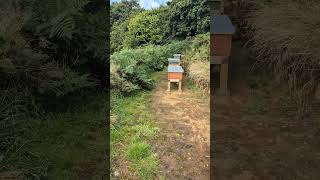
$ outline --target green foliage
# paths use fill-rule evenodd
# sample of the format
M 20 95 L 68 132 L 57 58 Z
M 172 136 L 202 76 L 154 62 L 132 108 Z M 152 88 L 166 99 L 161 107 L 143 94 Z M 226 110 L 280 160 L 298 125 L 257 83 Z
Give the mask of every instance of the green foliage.
M 122 48 L 123 50 L 125 37 L 128 27 L 127 29 L 128 24 L 128 20 L 125 21 L 119 21 L 115 22 L 112 28 L 110 35 L 111 40 L 110 38 L 111 53 L 118 51 L 120 51 Z
M 147 43 L 155 44 L 159 44 L 163 42 L 164 36 L 163 30 L 161 28 L 163 24 L 162 23 L 158 15 L 159 13 L 155 10 L 151 11 L 145 11 L 138 14 L 131 19 L 129 21 L 128 27 L 128 31 L 127 31 L 124 43 L 125 47 L 130 48 L 135 48 L 144 44 L 149 44 Z
M 137 7 L 137 3 L 125 1 L 123 1 L 111 5 L 111 14 L 114 18 L 112 25 L 111 40 L 111 52 L 119 51 L 124 48 L 136 48 L 142 45 L 149 44 L 162 45 L 176 39 L 181 40 L 191 36 L 208 32 L 209 30 L 209 12 L 208 7 L 205 1 L 195 0 L 197 1 L 185 0 L 175 0 L 167 4 L 156 9 L 148 10 L 142 10 Z M 123 10 L 119 9 L 123 6 Z M 119 15 L 121 11 L 123 15 Z
M 53 0 L 44 0 L 46 1 L 35 0 L 32 7 L 32 12 L 28 22 L 24 25 L 24 31 L 33 38 L 33 47 L 38 49 L 45 53 L 50 55 L 50 60 L 69 67 L 74 71 L 76 71 L 82 74 L 89 73 L 101 79 L 104 71 L 100 69 L 90 69 L 86 68 L 88 65 L 104 67 L 107 61 L 108 53 L 108 22 L 106 17 L 107 8 L 94 9 L 97 7 L 92 7 L 95 1 L 83 0 L 73 0 L 69 1 Z
M 131 161 L 137 161 L 142 159 L 151 155 L 151 146 L 149 144 L 141 142 L 136 142 L 138 143 L 134 143 L 130 145 L 129 146 L 127 152 L 128 159 Z
M 114 89 L 111 94 L 111 157 L 112 171 L 114 172 L 126 168 L 129 170 L 129 174 L 140 179 L 155 179 L 158 169 L 159 160 L 155 153 L 153 153 L 151 145 L 146 142 L 156 137 L 158 130 L 155 126 L 149 103 L 153 94 L 149 91 L 145 92 L 140 91 L 130 96 L 123 96 Z
M 210 75 L 209 54 L 209 37 L 210 37 L 209 33 L 205 33 L 207 34 L 201 34 L 197 35 L 192 38 L 191 48 L 183 54 L 185 55 L 183 62 L 183 66 L 186 67 L 186 71 L 188 74 L 188 76 L 198 88 L 200 88 L 204 90 L 209 90 L 210 86 Z
M 31 178 L 47 177 L 49 166 L 53 159 L 48 159 L 48 154 L 35 153 L 27 148 L 36 144 L 43 134 L 31 134 L 42 128 L 44 118 L 44 114 L 50 114 L 53 110 L 63 106 L 67 98 L 88 90 L 99 84 L 103 87 L 102 74 L 105 79 L 105 64 L 108 56 L 107 49 L 108 40 L 107 38 L 108 30 L 106 13 L 108 8 L 95 8 L 97 0 L 74 0 L 70 1 L 52 0 L 41 1 L 37 0 L 17 0 L 6 3 L 0 2 L 0 119 L 0 155 L 1 171 L 17 171 Z M 51 138 L 55 138 L 58 134 L 52 134 Z M 100 68 L 87 69 L 91 66 Z
M 3 120 L 0 121 L 2 127 L 6 128 L 14 132 L 13 136 L 6 136 L 8 130 L 1 128 L 1 159 L 0 163 L 1 171 L 15 171 L 20 172 L 24 179 L 79 179 L 81 173 L 91 174 L 90 177 L 101 177 L 105 170 L 103 166 L 104 162 L 96 163 L 104 155 L 105 145 L 105 136 L 104 119 L 107 113 L 104 109 L 107 105 L 105 101 L 106 95 L 98 95 L 94 93 L 88 97 L 81 96 L 81 100 L 74 98 L 65 101 L 63 107 L 64 111 L 60 112 L 48 113 L 40 117 L 32 116 L 34 117 L 19 115 L 7 121 L 5 125 Z M 7 148 L 4 152 L 2 148 Z M 14 142 L 10 142 L 13 138 Z
M 151 78 L 151 73 L 155 71 L 159 71 L 163 69 L 167 62 L 167 58 L 171 57 L 174 53 L 181 53 L 189 47 L 188 41 L 181 42 L 173 42 L 169 44 L 164 46 L 160 46 L 150 45 L 136 49 L 126 49 L 119 52 L 114 53 L 111 57 L 111 76 L 110 74 L 111 82 L 111 88 L 120 90 L 121 92 L 128 93 L 138 89 L 151 89 L 153 86 L 153 82 Z
M 140 12 L 144 10 L 139 6 L 139 4 L 137 0 L 123 0 L 121 1 L 112 3 L 111 6 L 111 18 L 110 16 L 111 22 L 110 22 L 113 27 L 116 22 L 120 23 L 127 20 L 131 17 Z
M 146 180 L 153 179 L 157 174 L 157 169 L 159 165 L 159 161 L 157 157 L 155 155 L 151 155 L 149 156 L 148 156 L 139 161 L 139 163 L 133 165 L 135 169 L 136 168 L 138 172 L 139 176 Z
M 167 13 L 169 19 L 168 26 L 168 35 L 172 37 L 182 38 L 183 39 L 189 36 L 193 36 L 199 34 L 205 33 L 209 31 L 209 9 L 206 1 L 200 0 L 174 0 L 169 3 L 169 9 Z
M 126 33 L 128 29 L 129 20 L 137 14 L 143 11 L 143 9 L 141 8 L 136 0 L 122 0 L 124 1 L 116 2 L 111 4 L 111 31 L 110 35 L 111 41 L 110 39 L 111 50 L 110 48 L 111 53 L 118 51 L 120 51 L 124 46 L 124 42 Z

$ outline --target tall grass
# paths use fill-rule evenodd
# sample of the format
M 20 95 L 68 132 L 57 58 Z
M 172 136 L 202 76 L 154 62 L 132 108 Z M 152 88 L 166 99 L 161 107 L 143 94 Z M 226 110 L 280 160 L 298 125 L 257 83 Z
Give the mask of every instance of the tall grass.
M 209 90 L 210 86 L 210 72 L 209 51 L 209 35 L 208 33 L 206 34 L 201 34 L 196 36 L 192 38 L 191 48 L 187 50 L 189 51 L 184 52 L 185 56 L 183 59 L 183 66 L 186 67 L 187 72 L 188 76 L 194 83 L 198 88 L 205 90 Z
M 105 124 L 106 108 L 107 105 L 105 101 L 106 94 L 97 94 L 93 92 L 89 95 L 85 95 L 77 94 L 80 97 L 66 98 L 63 105 L 60 104 L 62 110 L 57 110 L 37 115 L 33 114 L 19 114 L 21 113 L 12 114 L 8 111 L 14 117 L 0 121 L 1 129 L 0 133 L 1 137 L 0 172 L 0 180 L 3 174 L 10 174 L 11 178 L 21 177 L 23 179 L 79 179 L 81 175 L 86 175 L 86 180 L 95 177 L 99 178 L 105 175 L 105 170 L 103 157 L 106 146 L 105 138 L 106 132 Z
M 247 34 L 251 48 L 257 52 L 257 57 L 258 61 L 266 64 L 272 71 L 276 78 L 288 84 L 290 90 L 290 94 L 295 97 L 300 113 L 307 112 L 311 100 L 320 79 L 320 4 L 313 1 L 305 1 L 283 0 L 285 1 L 274 2 L 270 6 L 266 6 L 250 14 L 250 17 L 247 19 L 249 24 Z

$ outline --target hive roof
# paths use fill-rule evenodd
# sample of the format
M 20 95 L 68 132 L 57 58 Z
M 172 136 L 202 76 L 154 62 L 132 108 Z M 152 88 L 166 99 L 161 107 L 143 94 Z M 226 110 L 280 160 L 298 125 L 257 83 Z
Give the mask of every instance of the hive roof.
M 215 34 L 231 34 L 235 33 L 235 29 L 231 22 L 230 18 L 226 15 L 215 15 L 210 17 L 210 33 Z

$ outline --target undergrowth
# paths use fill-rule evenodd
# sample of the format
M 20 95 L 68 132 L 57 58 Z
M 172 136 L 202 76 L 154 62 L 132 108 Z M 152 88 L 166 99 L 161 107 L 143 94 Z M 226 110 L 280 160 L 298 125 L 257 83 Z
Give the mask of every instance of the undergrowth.
M 106 136 L 105 117 L 107 113 L 104 109 L 106 109 L 106 94 L 93 94 L 80 99 L 75 98 L 71 101 L 66 101 L 61 110 L 58 110 L 37 116 L 25 116 L 25 123 L 19 123 L 15 132 L 16 136 L 13 144 L 9 150 L 1 154 L 0 165 L 0 172 L 18 172 L 11 178 L 17 178 L 14 176 L 19 176 L 24 179 L 79 179 L 82 175 L 88 179 L 99 179 L 105 175 L 105 164 L 104 155 L 106 147 L 105 136 Z
M 268 5 L 262 7 L 251 13 L 249 18 L 247 18 L 246 37 L 249 41 L 250 48 L 254 49 L 257 55 L 257 60 L 267 65 L 273 73 L 275 78 L 288 85 L 289 94 L 297 105 L 300 116 L 304 116 L 309 111 L 315 91 L 320 81 L 319 60 L 319 36 L 319 17 L 320 7 L 318 2 L 310 0 L 306 1 L 285 0 L 280 2 L 274 1 Z

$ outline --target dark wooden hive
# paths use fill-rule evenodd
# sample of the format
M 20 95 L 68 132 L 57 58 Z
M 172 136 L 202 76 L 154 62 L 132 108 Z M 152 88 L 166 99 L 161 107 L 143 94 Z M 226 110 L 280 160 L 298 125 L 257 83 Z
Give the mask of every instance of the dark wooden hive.
M 213 56 L 230 56 L 231 50 L 232 36 L 235 31 L 235 29 L 231 22 L 231 21 L 228 16 L 224 15 L 216 15 L 210 17 L 210 55 Z

